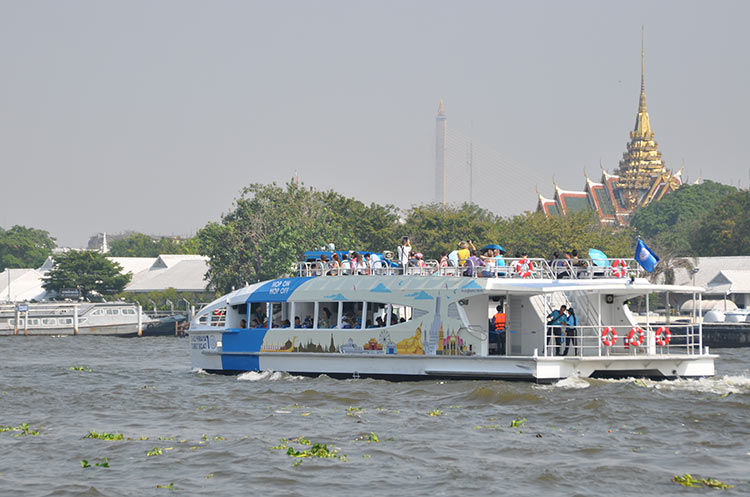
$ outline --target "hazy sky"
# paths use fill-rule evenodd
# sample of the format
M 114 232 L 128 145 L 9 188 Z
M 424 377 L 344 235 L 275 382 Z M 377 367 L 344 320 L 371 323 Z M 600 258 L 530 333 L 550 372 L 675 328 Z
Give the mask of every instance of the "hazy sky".
M 750 2 L 592 2 L 284 1 L 4 1 L 0 2 L 0 227 L 21 224 L 46 229 L 64 245 L 83 246 L 91 234 L 129 229 L 156 234 L 190 234 L 228 210 L 241 187 L 253 182 L 286 182 L 296 171 L 307 185 L 333 189 L 366 202 L 391 203 L 403 208 L 433 200 L 435 115 L 440 97 L 445 100 L 449 125 L 549 179 L 541 193 L 552 196 L 552 174 L 563 188 L 582 189 L 584 169 L 597 178 L 600 159 L 608 170 L 616 168 L 634 123 L 639 95 L 641 24 L 646 31 L 646 91 L 651 122 L 668 167 L 678 168 L 684 159 L 685 174 L 748 187 L 750 175 L 747 147 L 750 110 Z M 536 208 L 535 184 L 498 186 L 528 192 L 528 202 L 504 216 Z

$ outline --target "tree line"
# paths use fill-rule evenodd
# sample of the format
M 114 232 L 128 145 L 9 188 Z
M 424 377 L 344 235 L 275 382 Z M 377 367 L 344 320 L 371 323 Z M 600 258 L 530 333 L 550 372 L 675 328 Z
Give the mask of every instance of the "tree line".
M 640 235 L 659 254 L 667 258 L 728 255 L 750 255 L 750 192 L 710 181 L 697 185 L 685 185 L 662 199 L 635 211 L 629 227 L 602 225 L 593 211 L 549 218 L 538 212 L 529 212 L 505 218 L 473 204 L 450 206 L 424 203 L 402 211 L 391 205 L 367 204 L 331 190 L 321 191 L 291 182 L 283 185 L 252 184 L 242 189 L 229 211 L 219 220 L 209 223 L 190 239 L 153 238 L 137 232 L 110 243 L 110 256 L 154 257 L 161 253 L 198 253 L 210 257 L 207 279 L 219 293 L 253 282 L 273 278 L 291 271 L 304 252 L 334 243 L 338 249 L 387 250 L 395 251 L 401 236 L 409 236 L 415 249 L 431 260 L 455 249 L 460 240 L 473 239 L 476 245 L 494 243 L 501 244 L 509 255 L 523 251 L 534 257 L 550 258 L 552 253 L 576 249 L 584 255 L 589 248 L 597 248 L 611 257 L 632 257 L 636 238 Z M 45 231 L 19 226 L 0 230 L 0 271 L 6 267 L 39 267 L 55 246 L 55 240 Z M 55 255 L 60 273 L 48 273 L 49 290 L 93 283 L 76 283 L 72 276 L 81 272 L 87 261 L 74 255 Z M 119 285 L 104 285 L 98 290 L 117 294 Z M 107 258 L 93 256 L 89 264 L 99 267 Z M 65 270 L 66 278 L 57 277 Z

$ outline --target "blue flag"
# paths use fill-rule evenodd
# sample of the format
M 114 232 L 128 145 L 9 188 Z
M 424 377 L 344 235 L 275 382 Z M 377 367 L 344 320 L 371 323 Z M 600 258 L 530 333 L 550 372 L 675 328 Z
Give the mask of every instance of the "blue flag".
M 641 239 L 638 239 L 635 254 L 635 258 L 638 263 L 648 272 L 653 272 L 656 265 L 659 259 L 646 245 Z

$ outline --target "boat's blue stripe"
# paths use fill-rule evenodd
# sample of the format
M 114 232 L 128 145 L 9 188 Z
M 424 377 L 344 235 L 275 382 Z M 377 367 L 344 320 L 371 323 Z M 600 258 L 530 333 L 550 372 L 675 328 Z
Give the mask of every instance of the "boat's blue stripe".
M 233 330 L 227 331 L 222 334 L 222 349 L 226 352 L 237 352 L 251 354 L 256 354 L 260 352 L 261 346 L 268 329 L 246 329 L 244 330 Z M 257 355 L 222 355 L 222 369 L 227 370 L 234 370 L 259 371 L 259 359 Z
M 261 286 L 248 296 L 247 303 L 256 302 L 286 302 L 291 294 L 300 286 L 313 277 L 298 277 L 296 278 L 283 278 L 274 280 L 267 282 Z

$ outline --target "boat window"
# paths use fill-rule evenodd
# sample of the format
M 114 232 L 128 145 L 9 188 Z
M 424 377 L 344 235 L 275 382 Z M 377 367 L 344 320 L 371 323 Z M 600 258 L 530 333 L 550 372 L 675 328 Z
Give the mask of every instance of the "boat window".
M 32 326 L 38 326 L 39 324 L 39 319 L 29 319 L 29 325 Z
M 135 315 L 136 313 L 134 309 L 123 309 L 122 312 L 124 314 L 131 315 Z
M 200 324 L 205 324 L 209 322 L 209 319 L 210 315 L 208 314 L 206 314 L 199 317 L 198 322 Z
M 87 321 L 87 317 L 83 317 L 79 319 L 79 324 L 85 323 Z M 72 318 L 67 318 L 67 320 L 65 324 L 72 324 Z
M 15 319 L 9 319 L 8 322 L 9 326 L 14 326 L 15 324 Z
M 288 315 L 288 303 L 272 303 L 270 307 L 271 307 L 271 321 L 270 326 L 273 328 L 289 328 L 291 325 Z
M 387 313 L 387 304 L 378 302 L 367 302 L 365 325 L 366 328 L 375 328 L 385 326 Z
M 104 314 L 104 311 L 100 309 L 96 309 L 92 314 L 92 315 L 96 316 Z
M 51 325 L 55 325 L 57 324 L 57 320 L 54 318 L 43 318 L 42 321 L 42 325 L 51 326 Z
M 72 318 L 58 318 L 58 324 L 63 325 L 68 325 L 72 324 L 73 320 Z M 86 319 L 84 318 L 83 318 L 78 322 L 81 322 Z
M 338 312 L 339 302 L 319 302 L 319 310 L 317 328 L 320 329 L 328 329 L 336 327 L 338 323 Z
M 391 325 L 393 325 L 411 320 L 413 316 L 412 308 L 408 306 L 394 304 L 392 307 Z
M 109 315 L 119 315 L 119 309 L 107 309 L 106 312 Z
M 342 306 L 342 313 L 341 328 L 346 329 L 362 329 L 362 318 L 363 302 L 344 302 Z
M 295 328 L 313 328 L 313 323 L 315 308 L 315 302 L 294 302 L 294 317 L 290 314 L 289 318 Z M 299 317 L 299 325 L 294 325 L 296 317 Z M 291 313 L 291 306 L 290 304 L 289 312 Z
M 211 317 L 210 326 L 224 326 L 226 319 L 226 307 L 223 307 L 212 310 Z
M 261 303 L 251 303 L 249 319 L 248 328 L 264 328 L 268 327 L 268 303 L 263 302 Z

